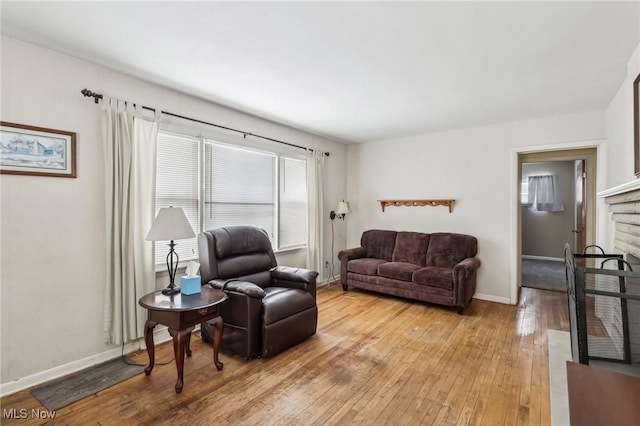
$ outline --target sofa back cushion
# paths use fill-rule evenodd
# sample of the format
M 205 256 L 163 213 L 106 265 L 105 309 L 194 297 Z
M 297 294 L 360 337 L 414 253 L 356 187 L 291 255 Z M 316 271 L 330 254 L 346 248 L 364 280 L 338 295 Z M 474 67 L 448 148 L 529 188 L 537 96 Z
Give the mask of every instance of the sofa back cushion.
M 409 263 L 421 266 L 426 266 L 426 254 L 429 241 L 429 234 L 414 232 L 398 232 L 395 241 L 395 246 L 392 255 L 392 262 L 400 262 Z
M 451 268 L 466 258 L 473 257 L 477 254 L 477 239 L 472 236 L 462 234 L 450 233 L 434 233 L 430 235 L 428 250 L 426 254 L 426 266 L 434 266 L 438 267 Z
M 373 258 L 382 259 L 387 261 L 391 261 L 396 239 L 397 231 L 379 230 L 368 230 L 363 233 L 361 239 L 361 245 L 366 251 L 366 257 Z

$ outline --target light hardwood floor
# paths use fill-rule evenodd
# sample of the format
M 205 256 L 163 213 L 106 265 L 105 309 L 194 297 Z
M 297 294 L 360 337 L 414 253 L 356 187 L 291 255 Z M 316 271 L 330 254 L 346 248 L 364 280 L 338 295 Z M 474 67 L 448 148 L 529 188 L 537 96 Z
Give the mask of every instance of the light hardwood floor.
M 186 358 L 184 388 L 181 394 L 174 393 L 176 371 L 174 363 L 156 367 L 149 377 L 143 374 L 56 411 L 55 423 L 75 425 L 97 424 L 106 425 L 144 424 L 199 425 L 358 425 L 550 425 L 547 329 L 568 330 L 567 303 L 563 293 L 523 288 L 518 307 L 474 300 L 461 317 L 452 309 L 355 290 L 344 292 L 338 284 L 318 291 L 319 323 L 317 334 L 307 341 L 273 358 L 248 361 L 222 353 L 223 371 L 217 372 L 212 362 L 212 348 L 195 335 L 192 341 L 193 358 Z M 45 408 L 26 390 L 1 399 L 2 410 Z M 157 346 L 156 362 L 171 360 L 173 354 L 170 342 Z M 146 365 L 146 351 L 132 357 Z M 35 420 L 19 420 L 20 425 L 43 423 Z M 3 419 L 2 424 L 11 424 L 11 420 Z

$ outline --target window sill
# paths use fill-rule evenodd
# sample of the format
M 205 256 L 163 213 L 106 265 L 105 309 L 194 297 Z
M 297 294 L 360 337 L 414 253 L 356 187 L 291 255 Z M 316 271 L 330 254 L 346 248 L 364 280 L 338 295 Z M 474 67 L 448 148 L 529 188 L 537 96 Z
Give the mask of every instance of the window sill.
M 283 248 L 278 250 L 274 250 L 274 254 L 284 254 L 293 253 L 301 251 L 305 251 L 307 250 L 307 246 L 297 246 L 295 247 Z
M 155 268 L 156 277 L 164 276 L 168 276 L 168 270 L 166 264 L 157 264 L 156 263 Z M 196 261 L 197 263 L 198 259 L 196 258 L 192 258 L 194 259 L 190 259 L 183 261 L 181 261 L 178 263 L 176 275 L 178 277 L 180 272 L 184 272 L 189 261 Z
M 286 248 L 278 250 L 274 250 L 274 255 L 292 254 L 297 252 L 306 251 L 308 246 L 299 246 L 295 247 Z M 155 274 L 157 278 L 160 277 L 168 276 L 168 270 L 166 264 L 155 264 Z M 182 261 L 180 261 L 177 268 L 176 277 L 180 276 L 185 270 L 187 265 L 189 261 L 194 261 L 198 262 L 199 258 L 193 258 Z

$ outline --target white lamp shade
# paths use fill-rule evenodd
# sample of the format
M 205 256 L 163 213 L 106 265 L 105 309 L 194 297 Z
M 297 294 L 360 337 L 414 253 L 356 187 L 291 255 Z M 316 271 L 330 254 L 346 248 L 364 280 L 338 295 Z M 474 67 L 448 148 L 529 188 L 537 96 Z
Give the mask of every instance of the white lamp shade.
M 171 207 L 167 208 L 161 208 L 146 238 L 149 241 L 165 241 L 191 238 L 195 236 L 194 232 L 182 209 L 178 207 Z
M 342 215 L 350 213 L 349 203 L 344 201 L 340 201 L 342 202 L 339 202 L 337 207 L 335 211 L 336 214 L 342 214 Z

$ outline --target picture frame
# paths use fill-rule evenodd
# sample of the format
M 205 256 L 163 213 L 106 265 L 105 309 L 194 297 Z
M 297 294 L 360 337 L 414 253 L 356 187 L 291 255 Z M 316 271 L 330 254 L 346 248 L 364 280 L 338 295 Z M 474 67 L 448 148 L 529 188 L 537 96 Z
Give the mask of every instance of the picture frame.
M 65 131 L 1 121 L 0 122 L 0 174 L 6 174 L 40 176 L 76 178 L 76 132 Z
M 639 91 L 640 81 L 640 73 L 633 83 L 633 106 L 634 128 L 634 167 L 635 175 L 638 179 L 640 176 L 640 95 Z

